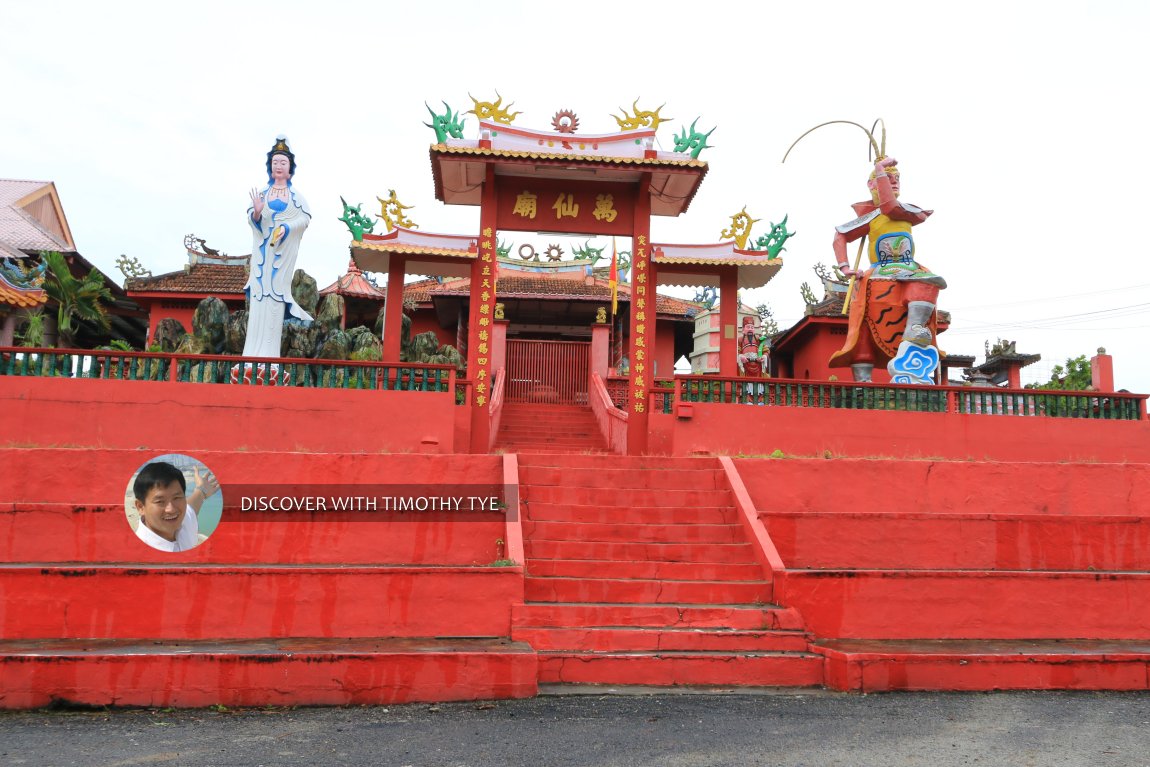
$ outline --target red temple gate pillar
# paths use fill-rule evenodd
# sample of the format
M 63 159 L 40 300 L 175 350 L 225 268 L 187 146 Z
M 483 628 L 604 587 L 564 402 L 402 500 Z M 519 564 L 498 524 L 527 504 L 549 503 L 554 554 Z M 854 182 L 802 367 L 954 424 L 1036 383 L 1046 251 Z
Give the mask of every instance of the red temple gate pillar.
M 627 447 L 629 455 L 647 453 L 648 437 L 648 389 L 653 382 L 656 333 L 656 320 L 655 287 L 657 283 L 655 268 L 650 258 L 650 177 L 645 175 L 638 185 L 634 211 L 631 275 L 630 327 L 629 344 L 630 376 Z
M 738 314 L 738 276 L 736 267 L 722 267 L 720 271 L 720 357 L 719 376 L 734 377 L 738 375 Z
M 467 356 L 467 378 L 472 381 L 471 400 L 471 453 L 487 453 L 490 441 L 490 402 L 491 386 L 495 370 L 492 353 L 494 335 L 496 284 L 496 261 L 497 195 L 494 167 L 488 164 L 481 199 L 480 228 L 478 255 L 471 268 L 469 318 Z
M 383 343 L 382 358 L 384 362 L 400 362 L 402 327 L 403 290 L 405 275 L 406 258 L 392 253 L 389 263 L 386 301 L 382 343 Z

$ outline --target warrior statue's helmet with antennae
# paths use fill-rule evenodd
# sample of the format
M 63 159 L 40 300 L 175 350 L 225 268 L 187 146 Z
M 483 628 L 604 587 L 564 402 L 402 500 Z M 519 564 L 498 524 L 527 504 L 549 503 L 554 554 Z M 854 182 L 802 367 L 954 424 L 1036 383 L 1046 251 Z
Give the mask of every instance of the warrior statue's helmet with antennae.
M 885 122 L 879 117 L 869 130 L 859 123 L 845 120 L 834 120 L 825 122 L 815 126 L 806 131 L 795 140 L 784 155 L 782 160 L 784 164 L 790 153 L 801 140 L 814 131 L 831 124 L 845 124 L 857 126 L 867 135 L 869 141 L 868 160 L 878 162 L 886 158 L 886 133 Z M 882 127 L 881 144 L 874 138 L 874 131 L 880 124 Z M 872 182 L 874 177 L 872 172 Z

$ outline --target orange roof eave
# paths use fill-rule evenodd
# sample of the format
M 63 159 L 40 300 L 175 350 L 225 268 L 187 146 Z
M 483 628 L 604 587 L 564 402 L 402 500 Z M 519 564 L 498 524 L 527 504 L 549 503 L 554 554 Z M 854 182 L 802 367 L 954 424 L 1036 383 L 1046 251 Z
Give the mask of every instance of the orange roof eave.
M 22 308 L 29 308 L 45 304 L 48 299 L 46 292 L 41 289 L 32 289 L 26 290 L 9 288 L 5 285 L 0 285 L 0 303 Z
M 692 159 L 682 159 L 617 157 L 600 155 L 581 155 L 557 153 L 496 149 L 484 147 L 459 147 L 442 144 L 435 144 L 430 147 L 431 155 L 468 155 L 511 160 L 538 161 L 552 161 L 567 164 L 630 165 L 707 170 L 708 166 L 707 161 Z
M 658 264 L 682 264 L 728 266 L 758 266 L 762 267 L 773 266 L 782 266 L 783 262 L 781 257 L 771 258 L 730 258 L 701 256 L 697 257 L 669 257 L 669 258 L 654 256 L 652 260 Z
M 434 248 L 407 244 L 395 241 L 384 241 L 370 242 L 365 240 L 352 243 L 352 250 L 363 250 L 401 255 L 436 256 L 447 258 L 459 258 L 473 260 L 479 255 L 473 251 L 461 249 Z

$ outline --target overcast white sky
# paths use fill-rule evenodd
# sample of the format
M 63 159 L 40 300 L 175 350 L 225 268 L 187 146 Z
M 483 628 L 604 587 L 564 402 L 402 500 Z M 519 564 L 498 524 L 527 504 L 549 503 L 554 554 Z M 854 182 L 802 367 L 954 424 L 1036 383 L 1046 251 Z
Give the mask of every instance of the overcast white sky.
M 1142 2 L 774 3 L 683 2 L 590 4 L 533 2 L 299 3 L 4 3 L 1 7 L 0 177 L 55 181 L 80 252 L 120 282 L 115 259 L 127 253 L 158 274 L 183 266 L 183 236 L 191 231 L 232 255 L 250 253 L 246 190 L 264 181 L 263 158 L 278 132 L 289 135 L 299 163 L 295 183 L 314 211 L 298 264 L 325 286 L 345 269 L 349 255 L 338 196 L 375 211 L 375 197 L 394 187 L 424 231 L 471 233 L 478 226 L 478 208 L 446 207 L 433 198 L 424 101 L 469 109 L 468 93 L 491 99 L 496 88 L 522 112 L 515 124 L 547 130 L 557 109 L 573 109 L 585 134 L 615 130 L 610 114 L 640 96 L 647 109 L 666 102 L 659 143 L 667 150 L 682 121 L 717 127 L 704 154 L 711 168 L 687 214 L 652 222 L 655 241 L 713 242 L 743 204 L 764 224 L 790 214 L 791 239 L 779 277 L 743 300 L 770 303 L 784 328 L 802 316 L 801 282 L 817 283 L 812 266 L 831 262 L 832 227 L 853 217 L 849 203 L 865 198 L 866 138 L 855 128 L 834 125 L 811 135 L 780 165 L 784 150 L 806 129 L 824 120 L 887 121 L 889 153 L 901 161 L 904 199 L 937 212 L 915 232 L 919 258 L 950 282 L 939 303 L 955 320 L 939 343 L 947 352 L 982 355 L 984 340 L 1009 339 L 1044 358 L 1024 380 L 1045 379 L 1052 365 L 1103 346 L 1114 355 L 1118 387 L 1150 393 L 1150 270 L 1146 268 L 1150 128 L 1145 109 L 1150 60 L 1150 4 Z

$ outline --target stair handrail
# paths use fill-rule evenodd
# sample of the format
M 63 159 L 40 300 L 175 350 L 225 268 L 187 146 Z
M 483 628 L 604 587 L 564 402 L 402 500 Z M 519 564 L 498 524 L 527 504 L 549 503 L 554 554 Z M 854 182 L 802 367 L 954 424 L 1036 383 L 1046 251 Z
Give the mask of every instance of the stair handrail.
M 503 479 L 505 496 L 505 538 L 504 557 L 521 567 L 526 564 L 524 541 L 519 501 L 519 474 L 517 453 L 505 453 L 502 458 Z
M 605 383 L 598 372 L 591 372 L 589 397 L 591 408 L 606 444 L 611 452 L 618 454 L 625 454 L 628 416 L 627 412 L 616 407 L 607 390 Z
M 489 409 L 490 422 L 488 451 L 493 448 L 499 433 L 504 399 L 505 382 L 506 378 L 505 369 L 501 367 L 495 371 L 490 392 Z
M 756 557 L 761 565 L 771 576 L 772 601 L 780 601 L 780 588 L 785 578 L 786 567 L 776 547 L 759 515 L 758 511 L 738 471 L 731 458 L 727 456 L 719 456 L 719 461 L 732 493 L 741 523 L 753 540 Z

